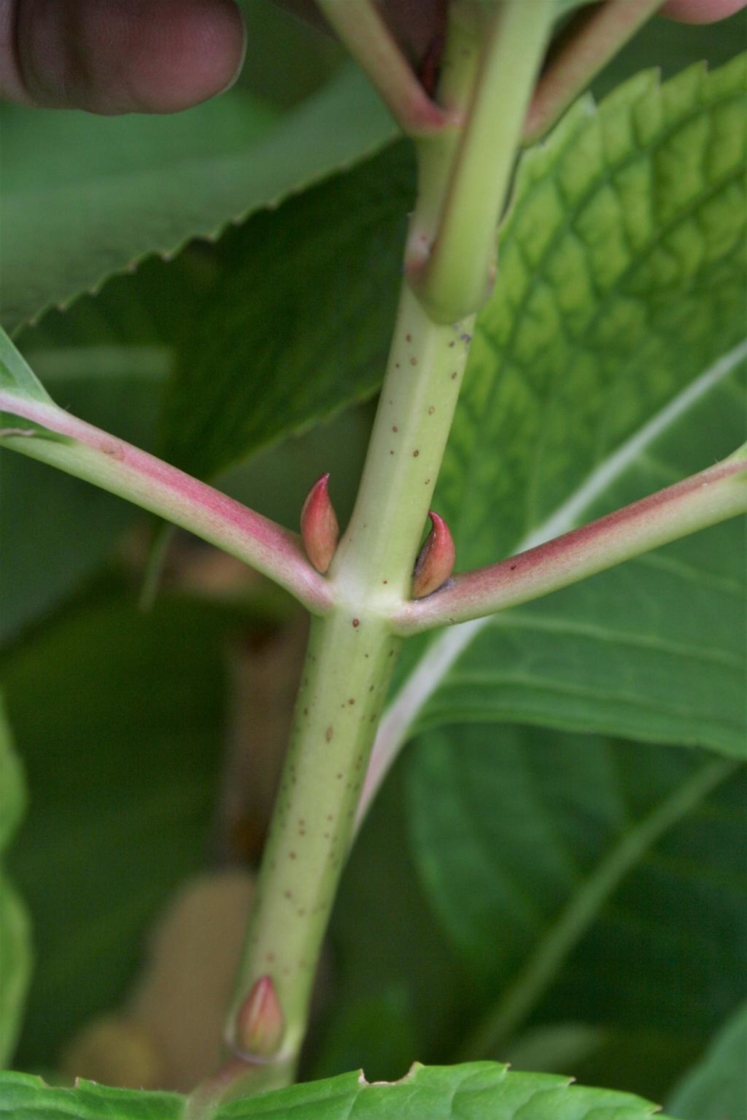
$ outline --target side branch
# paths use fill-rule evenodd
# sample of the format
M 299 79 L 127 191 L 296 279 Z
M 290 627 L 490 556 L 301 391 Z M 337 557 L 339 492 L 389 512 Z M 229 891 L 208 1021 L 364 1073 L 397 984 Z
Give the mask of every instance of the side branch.
M 442 589 L 423 599 L 409 603 L 392 621 L 396 632 L 404 636 L 486 616 L 544 596 L 639 555 L 731 517 L 747 512 L 747 445 L 725 461 L 576 530 L 496 564 L 457 576 Z
M 56 406 L 19 397 L 0 390 L 0 413 L 12 418 L 12 424 L 0 427 L 0 444 L 62 470 L 132 502 L 214 544 L 281 585 L 313 613 L 322 614 L 332 607 L 332 595 L 326 582 L 313 568 L 305 556 L 299 537 L 206 484 L 151 455 L 70 415 Z
M 524 125 L 522 144 L 529 147 L 546 134 L 571 104 L 588 86 L 594 77 L 621 49 L 662 4 L 662 0 L 606 0 L 604 4 L 581 8 L 553 44 L 532 98 Z
M 367 74 L 397 122 L 406 134 L 413 136 L 436 135 L 449 124 L 449 118 L 429 96 L 403 54 L 373 0 L 317 0 L 318 6 L 337 35 Z

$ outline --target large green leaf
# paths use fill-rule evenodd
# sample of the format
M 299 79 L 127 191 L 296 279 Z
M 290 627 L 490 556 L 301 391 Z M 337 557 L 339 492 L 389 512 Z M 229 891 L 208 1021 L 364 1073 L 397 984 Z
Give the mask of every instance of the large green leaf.
M 485 1032 L 472 1044 L 476 1049 L 504 1043 L 531 1015 L 538 1021 L 568 1018 L 620 1028 L 665 1032 L 684 1039 L 705 1040 L 745 994 L 744 956 L 747 945 L 747 876 L 741 850 L 745 776 L 737 763 L 679 750 L 510 726 L 493 729 L 475 725 L 431 732 L 418 749 L 411 774 L 411 822 L 416 859 L 435 911 L 475 977 L 496 1003 Z
M 164 601 L 148 617 L 133 611 L 131 603 L 113 600 L 85 607 L 15 648 L 3 661 L 2 676 L 9 711 L 28 776 L 31 804 L 22 839 L 9 855 L 8 866 L 27 899 L 36 930 L 37 965 L 17 1061 L 26 1066 L 50 1068 L 70 1035 L 87 1017 L 115 1006 L 132 976 L 148 926 L 168 896 L 182 880 L 202 867 L 220 767 L 224 686 L 223 639 L 238 623 L 233 615 L 188 602 Z
M 14 326 L 29 320 L 51 305 L 65 303 L 154 252 L 173 254 L 192 236 L 213 237 L 230 222 L 241 220 L 254 209 L 276 203 L 284 196 L 373 150 L 393 135 L 393 125 L 375 94 L 358 74 L 348 70 L 298 108 L 272 124 L 273 114 L 239 90 L 186 114 L 163 118 L 143 116 L 101 119 L 81 115 L 5 109 L 2 197 L 3 251 L 3 321 Z
M 0 864 L 0 1068 L 4 1068 L 12 1056 L 19 1031 L 31 969 L 30 932 L 26 910 L 17 893 L 4 873 Z M 3 707 L 0 700 L 0 857 L 12 837 L 25 810 L 25 784 L 19 761 L 14 751 Z
M 176 371 L 165 404 L 165 457 L 195 474 L 211 474 L 276 438 L 330 415 L 352 401 L 373 393 L 380 381 L 397 300 L 397 277 L 413 175 L 412 154 L 403 143 L 347 174 L 287 202 L 277 214 L 259 214 L 241 229 L 226 236 L 221 247 L 222 279 L 211 291 L 209 304 L 178 344 Z
M 714 73 L 695 67 L 660 88 L 653 74 L 640 75 L 595 109 L 586 101 L 576 107 L 545 144 L 524 158 L 502 238 L 500 278 L 496 294 L 480 318 L 466 384 L 445 462 L 436 506 L 448 519 L 456 540 L 458 568 L 470 568 L 547 539 L 704 467 L 744 440 L 744 291 L 745 57 Z M 404 738 L 406 725 L 477 719 L 513 719 L 663 742 L 699 744 L 742 757 L 745 751 L 744 536 L 734 521 L 523 608 L 445 632 L 411 660 L 388 721 L 387 736 Z
M 670 1105 L 671 1114 L 681 1120 L 743 1120 L 747 1110 L 747 1005 L 743 1005 L 719 1033 L 701 1061 L 688 1075 L 672 1094 Z
M 381 1120 L 499 1120 L 633 1120 L 644 1120 L 655 1112 L 655 1106 L 629 1094 L 569 1085 L 569 1079 L 550 1075 L 510 1073 L 505 1066 L 487 1062 L 451 1067 L 415 1067 L 399 1082 L 369 1084 L 356 1072 L 331 1079 L 299 1085 L 220 1106 L 214 1114 L 215 1120 L 255 1120 L 272 1117 L 281 1120 L 338 1120 L 352 1116 Z M 39 1079 L 20 1074 L 0 1074 L 0 1115 L 9 1114 L 18 1120 L 54 1120 L 62 1114 L 73 1120 L 99 1120 L 104 1113 L 111 1120 L 180 1120 L 184 1100 L 174 1095 L 121 1091 L 83 1081 L 75 1091 L 47 1088 Z

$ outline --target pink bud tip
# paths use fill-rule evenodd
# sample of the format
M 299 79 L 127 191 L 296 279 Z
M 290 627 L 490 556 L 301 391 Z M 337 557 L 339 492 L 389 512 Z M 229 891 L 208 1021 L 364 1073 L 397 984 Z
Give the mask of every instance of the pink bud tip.
M 334 556 L 339 538 L 339 528 L 336 516 L 328 494 L 329 473 L 320 478 L 311 489 L 304 503 L 301 514 L 301 533 L 306 552 L 314 568 L 323 575 L 328 569 Z
M 285 1027 L 284 1018 L 271 978 L 266 975 L 256 981 L 238 1013 L 236 1027 L 236 1042 L 238 1047 L 244 1054 L 259 1057 L 271 1057 L 277 1053 L 282 1042 Z
M 439 589 L 451 576 L 455 562 L 455 548 L 452 536 L 444 520 L 433 511 L 428 511 L 432 527 L 422 547 L 414 569 L 412 591 L 413 598 L 420 599 Z

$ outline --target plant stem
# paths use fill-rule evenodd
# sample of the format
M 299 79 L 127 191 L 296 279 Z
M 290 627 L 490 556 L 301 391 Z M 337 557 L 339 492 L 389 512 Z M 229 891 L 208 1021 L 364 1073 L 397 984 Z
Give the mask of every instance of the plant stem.
M 524 126 L 522 141 L 528 147 L 546 134 L 579 94 L 583 92 L 595 76 L 654 13 L 661 6 L 662 0 L 607 0 L 602 4 L 580 9 L 553 44 L 546 64 L 531 101 Z
M 474 317 L 446 326 L 433 322 L 406 282 L 403 286 L 389 361 L 354 510 L 349 525 L 340 542 L 329 574 L 339 601 L 361 602 L 388 615 L 409 598 L 412 573 L 454 414 L 472 336 Z
M 328 586 L 308 562 L 297 536 L 216 490 L 151 455 L 70 415 L 55 405 L 22 398 L 0 390 L 0 412 L 31 424 L 0 428 L 0 443 L 127 499 L 214 544 L 263 573 L 290 592 L 313 613 L 322 613 L 332 605 Z
M 275 1085 L 290 1078 L 304 1034 L 315 967 L 339 878 L 353 832 L 356 809 L 386 691 L 401 639 L 394 635 L 390 619 L 410 597 L 413 570 L 450 428 L 471 341 L 474 314 L 484 292 L 481 281 L 478 302 L 460 301 L 466 314 L 438 322 L 405 278 L 387 369 L 354 511 L 327 573 L 333 607 L 325 617 L 314 622 L 289 751 L 248 928 L 246 952 L 227 1029 L 231 1049 L 250 1063 L 253 1055 L 241 1053 L 241 1011 L 259 984 L 271 983 L 284 1017 L 284 1030 L 275 1055 Z M 488 113 L 514 119 L 513 128 L 499 128 L 490 144 L 505 147 L 499 163 L 505 170 L 494 190 L 485 182 L 486 166 L 471 157 L 469 175 L 479 180 L 456 193 L 461 206 L 487 188 L 492 198 L 491 225 L 484 214 L 481 234 L 492 248 L 497 217 L 503 207 L 514 150 L 549 19 L 549 0 L 541 0 L 541 12 L 548 11 L 542 35 L 531 34 L 529 47 L 511 40 L 521 59 L 522 80 L 505 84 L 488 81 L 478 102 L 481 122 L 467 149 L 485 141 Z M 446 188 L 464 154 L 451 137 L 420 140 L 420 192 L 410 234 L 448 216 L 451 203 Z M 453 60 L 447 84 L 450 110 L 472 110 L 475 52 L 454 51 L 454 42 L 462 41 L 459 20 L 451 24 L 445 58 Z M 462 273 L 461 264 L 474 245 L 449 239 L 438 260 Z M 234 1077 L 230 1093 L 253 1090 L 254 1071 L 248 1063 L 245 1076 Z M 504 54 L 497 36 L 487 42 L 487 73 L 494 74 L 493 53 Z M 516 14 L 525 1 L 507 0 L 505 6 Z
M 490 295 L 495 276 L 495 232 L 505 201 L 527 108 L 553 20 L 555 0 L 501 0 L 485 24 L 474 20 L 473 5 L 455 3 L 453 22 L 460 39 L 486 41 L 480 52 L 480 64 L 472 102 L 452 169 L 447 198 L 431 256 L 420 276 L 413 277 L 422 298 L 436 322 L 452 322 L 478 310 Z M 444 66 L 451 61 L 447 51 Z
M 489 1011 L 462 1048 L 458 1060 L 469 1061 L 492 1055 L 521 1027 L 550 987 L 570 954 L 598 917 L 601 909 L 621 883 L 659 839 L 685 817 L 719 785 L 739 768 L 739 762 L 720 759 L 707 762 L 648 814 L 623 833 L 551 926 L 522 970 L 495 1007 Z
M 279 1080 L 291 1076 L 306 1028 L 309 1002 L 320 948 L 350 840 L 355 810 L 400 640 L 393 637 L 387 624 L 374 614 L 335 608 L 331 616 L 313 621 L 302 686 L 298 695 L 295 722 L 252 909 L 237 995 L 229 1021 L 230 1041 L 235 1051 L 242 1050 L 236 1032 L 237 1012 L 259 977 L 270 976 L 284 1017 L 284 1032 L 277 1056 Z
M 398 633 L 405 635 L 483 617 L 538 598 L 731 517 L 747 513 L 747 449 L 742 449 L 723 462 L 602 518 L 496 564 L 454 577 L 444 588 L 423 599 L 404 604 L 394 624 Z
M 317 0 L 318 6 L 335 32 L 371 79 L 396 120 L 407 134 L 416 135 L 436 133 L 446 125 L 446 119 L 441 109 L 430 98 L 402 53 L 387 26 L 374 0 Z

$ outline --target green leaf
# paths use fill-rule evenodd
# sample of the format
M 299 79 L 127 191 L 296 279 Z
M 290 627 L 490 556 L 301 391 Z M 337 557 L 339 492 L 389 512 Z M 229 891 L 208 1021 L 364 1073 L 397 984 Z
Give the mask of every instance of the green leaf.
M 300 1085 L 219 1106 L 214 1120 L 258 1120 L 262 1117 L 292 1120 L 337 1120 L 354 1115 L 379 1120 L 485 1120 L 518 1120 L 521 1115 L 536 1120 L 644 1120 L 655 1112 L 655 1106 L 629 1094 L 571 1086 L 568 1079 L 550 1075 L 512 1073 L 497 1063 L 475 1063 L 456 1067 L 415 1067 L 399 1082 L 369 1084 L 357 1073 Z M 0 1115 L 9 1114 L 18 1119 L 54 1120 L 62 1114 L 73 1120 L 99 1120 L 105 1111 L 108 1120 L 177 1120 L 181 1115 L 181 1099 L 171 1095 L 114 1090 L 83 1081 L 75 1091 L 47 1088 L 39 1079 L 20 1074 L 0 1074 Z
M 595 2 L 595 0 L 556 0 L 556 14 L 558 18 L 577 8 L 582 7 L 590 3 Z
M 601 97 L 641 70 L 658 68 L 664 77 L 668 78 L 689 66 L 706 60 L 711 69 L 729 62 L 747 40 L 747 13 L 744 9 L 729 18 L 705 25 L 687 24 L 658 15 L 649 20 L 597 76 L 590 87 L 597 98 Z
M 0 1073 L 0 1116 L 7 1115 L 16 1120 L 59 1120 L 63 1117 L 73 1120 L 102 1120 L 103 1115 L 109 1120 L 181 1120 L 184 1109 L 184 1099 L 176 1094 L 121 1090 L 83 1081 L 79 1082 L 74 1089 L 49 1087 L 38 1077 L 20 1073 Z
M 13 1054 L 19 1031 L 31 969 L 30 934 L 28 917 L 21 899 L 4 873 L 0 864 L 0 989 L 0 1068 L 4 1067 Z M 26 807 L 25 784 L 20 764 L 13 748 L 3 706 L 0 700 L 0 857 L 17 829 Z
M 681 1120 L 743 1120 L 747 1110 L 747 1003 L 732 1018 L 721 1030 L 700 1062 L 673 1092 L 670 1103 L 671 1114 Z
M 50 398 L 30 367 L 17 349 L 8 338 L 4 331 L 0 327 L 0 389 L 10 392 L 24 399 L 49 402 Z
M 229 222 L 241 220 L 255 208 L 276 204 L 281 198 L 381 145 L 393 136 L 393 125 L 372 90 L 357 73 L 346 71 L 318 94 L 271 126 L 272 114 L 239 90 L 188 113 L 165 117 L 94 118 L 81 115 L 8 110 L 8 148 L 4 160 L 2 207 L 4 247 L 3 321 L 14 326 L 29 320 L 50 305 L 64 303 L 152 253 L 174 254 L 192 236 L 213 237 Z
M 285 203 L 278 213 L 258 215 L 240 230 L 227 234 L 220 249 L 224 276 L 211 292 L 209 302 L 178 346 L 176 368 L 165 403 L 165 457 L 196 475 L 212 474 L 284 434 L 299 430 L 374 392 L 380 382 L 397 299 L 398 275 L 413 168 L 411 151 L 402 143 L 358 168 Z
M 236 614 L 194 603 L 164 600 L 148 617 L 134 611 L 131 603 L 115 599 L 83 608 L 17 646 L 3 659 L 3 686 L 32 796 L 22 844 L 13 848 L 7 865 L 26 898 L 35 923 L 38 964 L 30 993 L 27 1018 L 17 1060 L 28 1068 L 52 1068 L 61 1048 L 86 1018 L 115 1006 L 133 976 L 145 932 L 175 886 L 204 866 L 205 844 L 213 813 L 221 753 L 225 676 L 223 639 L 238 623 Z
M 744 336 L 745 221 L 745 57 L 711 74 L 696 67 L 661 87 L 650 73 L 637 77 L 595 109 L 587 100 L 577 105 L 545 144 L 527 154 L 520 168 L 512 210 L 502 232 L 500 277 L 496 293 L 479 320 L 467 380 L 443 469 L 435 507 L 448 519 L 456 541 L 458 569 L 467 569 L 537 544 L 696 471 L 731 452 L 744 439 Z M 404 726 L 479 719 L 519 720 L 551 726 L 709 747 L 742 758 L 745 752 L 744 537 L 735 520 L 535 603 L 442 634 L 414 659 L 389 718 Z
M 744 955 L 747 938 L 747 887 L 741 835 L 746 776 L 736 763 L 678 750 L 512 726 L 493 729 L 472 725 L 430 733 L 419 748 L 412 764 L 410 806 L 414 849 L 420 872 L 438 917 L 481 988 L 495 1003 L 468 1045 L 473 1056 L 494 1052 L 531 1016 L 540 1023 L 563 1017 L 620 1028 L 656 1030 L 703 1041 L 745 993 Z

